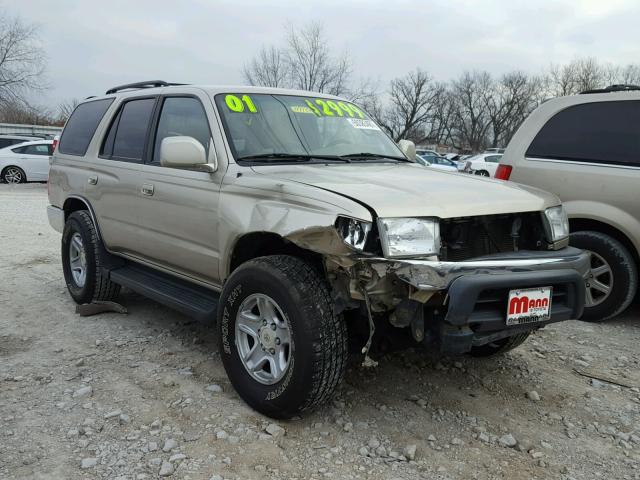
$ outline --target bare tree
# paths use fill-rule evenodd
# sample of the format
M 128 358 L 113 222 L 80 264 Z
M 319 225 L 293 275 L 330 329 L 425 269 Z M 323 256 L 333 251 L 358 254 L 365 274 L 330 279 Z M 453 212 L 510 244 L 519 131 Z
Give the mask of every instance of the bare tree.
M 287 59 L 291 85 L 295 88 L 339 95 L 346 91 L 351 72 L 350 60 L 347 54 L 334 58 L 331 54 L 322 24 L 318 23 L 312 23 L 306 27 L 296 30 L 293 26 L 289 26 L 286 55 Z
M 491 123 L 489 144 L 493 147 L 503 146 L 507 144 L 515 130 L 537 105 L 537 95 L 539 88 L 539 82 L 535 79 L 530 79 L 525 73 L 516 71 L 504 75 L 497 81 L 492 81 L 491 88 L 482 91 L 488 117 Z
M 485 148 L 487 144 L 487 133 L 491 125 L 489 113 L 485 99 L 488 91 L 492 90 L 492 78 L 487 72 L 464 72 L 460 78 L 452 82 L 452 93 L 455 99 L 453 117 L 453 127 L 458 149 L 462 150 L 479 151 Z
M 73 111 L 77 106 L 80 102 L 80 99 L 74 98 L 63 102 L 58 105 L 58 120 L 64 124 L 70 116 Z
M 28 91 L 42 89 L 42 80 L 45 63 L 45 56 L 42 48 L 38 43 L 35 25 L 27 25 L 17 18 L 11 19 L 5 16 L 0 15 L 0 105 L 22 101 Z
M 247 83 L 251 85 L 267 86 L 272 87 L 282 87 L 287 85 L 289 73 L 284 53 L 278 48 L 274 46 L 263 47 L 259 52 L 243 69 L 243 75 Z
M 289 25 L 283 48 L 275 46 L 263 47 L 254 58 L 245 65 L 242 72 L 246 82 L 252 85 L 293 88 L 345 96 L 349 98 L 361 100 L 372 93 L 369 80 L 362 81 L 360 85 L 355 87 L 352 84 L 352 73 L 351 60 L 347 53 L 337 56 L 332 53 L 322 25 L 318 23 L 312 23 L 301 28 Z
M 403 77 L 392 80 L 390 87 L 388 104 L 385 108 L 378 102 L 370 102 L 367 107 L 378 122 L 389 134 L 394 140 L 409 139 L 419 142 L 425 140 L 427 125 L 432 118 L 437 100 L 441 92 L 441 87 L 437 88 L 427 72 L 417 69 Z
M 0 122 L 5 123 L 44 125 L 55 125 L 59 124 L 50 110 L 43 107 L 36 106 L 32 106 L 21 100 L 10 100 L 2 103 L 0 107 Z

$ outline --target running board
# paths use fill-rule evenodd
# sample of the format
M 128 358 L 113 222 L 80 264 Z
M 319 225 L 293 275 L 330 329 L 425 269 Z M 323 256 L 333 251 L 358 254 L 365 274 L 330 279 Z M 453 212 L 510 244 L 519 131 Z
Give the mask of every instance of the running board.
M 215 322 L 219 296 L 216 292 L 152 269 L 138 265 L 128 264 L 110 271 L 110 277 L 112 281 L 184 314 L 204 322 Z

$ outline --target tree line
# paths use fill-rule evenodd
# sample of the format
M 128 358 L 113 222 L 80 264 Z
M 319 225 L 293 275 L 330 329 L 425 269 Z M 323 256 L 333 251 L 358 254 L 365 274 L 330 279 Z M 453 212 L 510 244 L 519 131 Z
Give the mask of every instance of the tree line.
M 336 54 L 332 52 L 321 24 L 313 23 L 302 28 L 288 27 L 282 45 L 263 46 L 244 67 L 242 72 L 245 82 L 252 85 L 293 88 L 343 96 L 363 106 L 366 110 L 394 140 L 409 139 L 418 144 L 435 144 L 466 152 L 477 152 L 489 147 L 504 147 L 527 116 L 542 102 L 553 97 L 575 94 L 616 84 L 640 84 L 640 65 L 615 66 L 601 63 L 592 58 L 580 58 L 563 65 L 551 65 L 543 72 L 532 74 L 518 70 L 499 75 L 484 71 L 466 71 L 450 81 L 437 81 L 424 69 L 418 68 L 392 80 L 386 88 L 381 88 L 371 79 L 355 79 L 352 60 L 347 53 Z

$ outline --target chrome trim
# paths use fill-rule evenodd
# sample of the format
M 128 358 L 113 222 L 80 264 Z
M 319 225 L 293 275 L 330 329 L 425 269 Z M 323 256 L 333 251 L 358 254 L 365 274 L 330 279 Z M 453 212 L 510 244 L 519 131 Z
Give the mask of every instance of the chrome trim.
M 617 168 L 635 170 L 640 170 L 640 167 L 631 165 L 627 166 L 626 165 L 610 164 L 598 162 L 590 162 L 567 160 L 546 158 L 542 158 L 530 157 L 524 156 L 525 160 L 530 161 L 544 162 L 551 163 L 559 163 L 573 165 L 582 165 L 598 167 L 602 167 Z
M 50 226 L 59 233 L 63 232 L 65 221 L 64 215 L 64 211 L 61 209 L 52 205 L 47 205 L 47 215 Z
M 567 269 L 575 270 L 583 276 L 587 274 L 590 267 L 589 255 L 581 250 L 568 247 L 566 252 L 558 251 L 554 253 L 546 251 L 523 251 L 512 253 L 491 255 L 468 261 L 456 262 L 446 262 L 435 260 L 368 258 L 359 259 L 364 263 L 369 265 L 381 278 L 391 273 L 419 290 L 434 291 L 447 289 L 454 280 L 462 275 L 486 274 L 519 273 L 530 271 L 537 271 Z

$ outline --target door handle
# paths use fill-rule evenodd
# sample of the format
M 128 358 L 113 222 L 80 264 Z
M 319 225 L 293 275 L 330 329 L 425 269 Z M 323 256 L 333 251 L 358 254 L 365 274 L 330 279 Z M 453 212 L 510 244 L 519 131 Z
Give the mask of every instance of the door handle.
M 154 185 L 152 184 L 143 184 L 141 190 L 141 191 L 143 195 L 152 196 L 154 193 Z
M 88 177 L 88 184 L 92 185 L 96 185 L 98 182 L 98 176 L 96 175 L 97 176 L 92 176 Z

